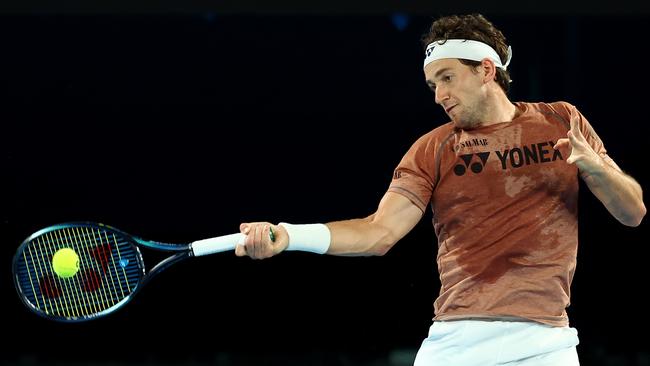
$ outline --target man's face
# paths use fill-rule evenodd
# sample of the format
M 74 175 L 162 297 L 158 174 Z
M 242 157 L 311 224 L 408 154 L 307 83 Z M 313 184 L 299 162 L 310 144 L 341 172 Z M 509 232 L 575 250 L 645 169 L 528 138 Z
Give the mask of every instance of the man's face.
M 427 64 L 424 70 L 426 82 L 435 94 L 435 102 L 443 107 L 447 114 L 458 128 L 472 128 L 477 127 L 482 123 L 482 119 L 485 115 L 486 103 L 484 103 L 486 98 L 485 89 L 481 74 L 469 66 L 463 64 L 457 59 L 440 59 Z

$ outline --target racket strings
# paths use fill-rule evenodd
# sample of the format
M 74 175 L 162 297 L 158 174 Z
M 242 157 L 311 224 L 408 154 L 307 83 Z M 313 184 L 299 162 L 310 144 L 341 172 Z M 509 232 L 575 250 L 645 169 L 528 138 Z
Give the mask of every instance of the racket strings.
M 79 311 L 69 310 L 72 304 L 73 298 L 78 301 L 79 296 L 77 290 L 79 287 L 79 280 L 78 276 L 73 276 L 73 281 L 77 281 L 77 285 L 71 285 L 68 280 L 59 278 L 54 272 L 49 260 L 58 249 L 65 247 L 71 248 L 83 256 L 83 252 L 68 242 L 69 237 L 65 235 L 61 238 L 61 232 L 49 232 L 32 240 L 28 247 L 30 254 L 31 263 L 35 270 L 38 268 L 40 275 L 38 279 L 40 290 L 38 294 L 35 293 L 35 297 L 38 302 L 39 294 L 43 305 L 42 309 L 48 314 L 68 316 L 79 314 Z M 76 294 L 71 293 L 70 288 L 75 290 Z M 29 269 L 29 261 L 26 260 L 26 265 Z M 41 254 L 36 257 L 33 252 Z M 53 235 L 59 236 L 54 240 Z M 30 283 L 34 281 L 30 277 Z
M 98 307 L 95 312 L 110 308 L 112 297 L 109 293 L 110 289 L 103 285 L 102 279 L 107 277 L 101 275 L 106 273 L 106 261 L 104 255 L 104 243 L 97 243 L 96 238 L 90 237 L 87 233 L 79 234 L 80 228 L 74 228 L 75 239 L 80 248 L 84 253 L 86 261 L 89 265 L 82 273 L 85 278 L 82 288 L 82 291 L 96 295 L 96 299 L 93 303 Z M 100 267 L 101 274 L 98 273 L 97 263 Z
M 99 246 L 95 247 L 95 253 L 100 265 L 101 269 L 104 274 L 103 278 L 110 279 L 106 285 L 101 284 L 101 288 L 106 296 L 106 300 L 109 307 L 113 306 L 118 302 L 125 297 L 122 280 L 119 276 L 118 270 L 112 252 L 112 246 L 116 249 L 119 256 L 120 251 L 114 233 L 113 236 L 114 240 L 112 245 L 105 231 L 103 232 L 93 230 L 92 233 L 93 240 L 95 243 L 99 242 Z M 125 277 L 127 289 L 129 287 L 128 282 L 128 278 Z M 88 228 L 85 228 L 86 234 L 88 234 Z M 106 273 L 108 273 L 109 277 L 106 277 Z M 120 293 L 118 295 L 118 285 Z M 102 238 L 102 233 L 104 234 L 104 238 Z M 113 277 L 113 273 L 115 273 L 115 278 Z M 126 295 L 130 294 L 129 290 Z
M 70 318 L 91 316 L 114 306 L 120 302 L 134 290 L 142 276 L 142 272 L 137 256 L 137 251 L 131 243 L 112 232 L 91 227 L 66 227 L 45 233 L 31 240 L 23 251 L 22 256 L 23 261 L 18 278 L 23 294 L 31 304 L 48 315 Z M 71 278 L 62 278 L 54 273 L 51 263 L 51 259 L 54 253 L 63 248 L 71 248 L 78 254 L 80 263 L 79 271 Z
M 82 292 L 92 295 L 93 314 L 109 308 L 113 306 L 131 292 L 129 290 L 125 295 L 123 288 L 122 281 L 129 279 L 125 276 L 121 279 L 116 268 L 110 268 L 110 260 L 113 256 L 111 247 L 114 247 L 119 253 L 120 249 L 116 238 L 113 246 L 107 239 L 104 243 L 99 229 L 91 230 L 87 227 L 82 229 L 75 227 L 70 236 L 83 255 L 88 266 L 82 270 L 82 274 L 84 281 L 80 288 Z M 118 294 L 117 289 L 119 285 L 120 293 Z M 118 284 L 114 283 L 117 277 Z M 115 271 L 116 277 L 112 276 Z M 114 260 L 111 264 L 115 265 Z
M 81 302 L 77 303 L 81 309 L 86 310 L 85 315 L 100 311 L 105 308 L 105 294 L 100 291 L 97 292 L 93 290 L 100 287 L 94 272 L 92 258 L 89 253 L 88 246 L 84 237 L 79 232 L 79 228 L 66 228 L 64 237 L 66 244 L 79 253 L 80 257 L 80 266 L 79 273 L 78 280 L 76 288 L 77 293 L 85 294 L 86 302 Z M 81 296 L 77 299 L 83 299 Z
M 54 299 L 54 303 L 56 306 L 57 312 L 64 314 L 69 317 L 73 315 L 74 311 L 70 309 L 72 301 L 71 298 L 69 281 L 58 281 L 57 276 L 53 275 L 51 266 L 43 266 L 47 269 L 50 269 L 45 277 L 41 278 L 42 283 L 46 284 L 46 292 L 51 299 Z M 47 251 L 52 251 L 54 254 L 59 248 L 54 247 L 52 242 L 51 233 L 47 233 L 44 237 L 38 238 L 37 242 L 38 242 L 40 246 L 45 246 Z M 42 258 L 45 252 L 41 251 Z M 45 256 L 45 258 L 52 256 Z
M 66 289 L 69 303 L 68 304 L 72 309 L 72 315 L 77 316 L 82 316 L 89 313 L 91 308 L 88 304 L 90 303 L 90 296 L 82 291 L 79 291 L 82 279 L 78 276 L 74 276 L 68 280 L 63 280 L 59 279 L 59 287 L 61 282 L 63 282 Z M 67 247 L 75 249 L 70 241 L 68 236 L 62 236 L 60 231 L 47 233 L 48 240 L 53 246 L 52 250 L 59 250 L 60 248 Z M 58 242 L 59 246 L 54 246 L 54 242 Z M 72 306 L 75 304 L 80 304 L 83 306 Z M 74 250 L 78 253 L 82 255 L 81 251 Z M 80 266 L 82 262 L 82 257 L 80 257 Z M 57 276 L 52 276 L 54 277 L 58 279 Z

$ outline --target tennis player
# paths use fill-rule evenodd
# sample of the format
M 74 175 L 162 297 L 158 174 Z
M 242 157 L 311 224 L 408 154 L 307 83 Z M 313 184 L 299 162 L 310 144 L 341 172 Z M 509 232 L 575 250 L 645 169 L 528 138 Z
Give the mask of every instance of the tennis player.
M 512 102 L 507 95 L 511 79 L 507 70 L 513 54 L 503 34 L 481 15 L 445 16 L 435 21 L 424 38 L 424 76 L 437 102 L 452 120 L 417 139 L 394 170 L 392 180 L 376 211 L 368 217 L 321 224 L 272 224 L 268 222 L 244 223 L 239 227 L 248 239 L 235 249 L 237 255 L 264 259 L 288 249 L 335 255 L 383 255 L 416 225 L 429 205 L 433 212 L 433 225 L 438 241 L 437 263 L 441 281 L 440 293 L 434 304 L 434 321 L 416 356 L 415 366 L 449 366 L 534 365 L 579 366 L 576 346 L 579 342 L 576 330 L 570 326 L 566 311 L 570 301 L 570 288 L 575 269 L 578 240 L 578 176 L 617 220 L 628 226 L 638 226 L 646 212 L 640 185 L 609 157 L 603 143 L 588 121 L 575 106 L 565 102 L 544 103 Z M 276 241 L 269 239 L 271 231 Z

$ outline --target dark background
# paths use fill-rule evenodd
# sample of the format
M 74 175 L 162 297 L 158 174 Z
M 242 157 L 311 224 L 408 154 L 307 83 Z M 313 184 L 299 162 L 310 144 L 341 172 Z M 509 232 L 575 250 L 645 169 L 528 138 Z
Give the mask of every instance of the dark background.
M 570 101 L 586 115 L 619 165 L 647 188 L 647 100 L 650 77 L 642 53 L 647 44 L 649 13 L 645 5 L 623 3 L 613 13 L 603 5 L 530 7 L 475 8 L 415 3 L 397 9 L 379 1 L 375 6 L 281 3 L 277 7 L 223 4 L 221 8 L 195 2 L 167 8 L 165 4 L 68 2 L 58 8 L 50 3 L 15 3 L 0 6 L 0 111 L 2 158 L 2 269 L 0 273 L 3 319 L 0 364 L 26 364 L 408 365 L 428 329 L 439 284 L 435 264 L 436 246 L 429 211 L 419 225 L 383 258 L 343 258 L 290 252 L 262 262 L 236 257 L 231 253 L 194 259 L 171 268 L 146 286 L 124 309 L 96 321 L 71 325 L 46 321 L 24 309 L 13 288 L 11 267 L 14 251 L 29 234 L 45 226 L 68 221 L 100 221 L 146 239 L 180 243 L 235 232 L 242 221 L 265 220 L 310 223 L 365 216 L 373 212 L 403 154 L 418 137 L 448 120 L 423 82 L 420 37 L 437 15 L 481 10 L 504 32 L 513 48 L 511 100 Z M 579 351 L 583 365 L 650 365 L 646 295 L 648 223 L 630 229 L 616 222 L 586 188 L 581 185 L 579 258 L 568 315 L 581 336 Z M 161 256 L 145 251 L 145 260 L 151 267 Z

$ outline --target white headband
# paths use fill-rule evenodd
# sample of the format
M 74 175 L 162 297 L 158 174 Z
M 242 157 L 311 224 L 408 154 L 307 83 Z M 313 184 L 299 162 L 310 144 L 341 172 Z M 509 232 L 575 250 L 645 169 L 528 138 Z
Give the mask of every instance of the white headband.
M 436 60 L 449 58 L 464 59 L 476 61 L 481 61 L 486 58 L 491 59 L 494 63 L 496 67 L 506 70 L 512 57 L 512 50 L 509 45 L 506 65 L 502 64 L 500 57 L 494 49 L 488 45 L 482 42 L 472 40 L 454 39 L 449 39 L 445 41 L 435 41 L 429 44 L 426 49 L 426 57 L 424 61 L 424 66 Z

